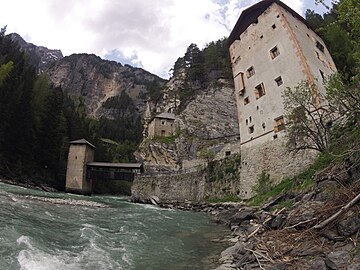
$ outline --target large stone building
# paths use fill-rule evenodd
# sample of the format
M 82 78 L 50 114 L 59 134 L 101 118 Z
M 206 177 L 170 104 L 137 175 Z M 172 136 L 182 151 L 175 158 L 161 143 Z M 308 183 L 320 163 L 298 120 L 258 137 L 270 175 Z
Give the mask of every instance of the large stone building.
M 251 188 L 262 171 L 269 173 L 272 180 L 278 183 L 282 178 L 298 173 L 311 163 L 314 156 L 313 153 L 305 152 L 297 154 L 289 153 L 284 145 L 286 141 L 286 119 L 284 119 L 284 108 L 282 96 L 284 89 L 298 85 L 301 81 L 306 81 L 316 86 L 319 92 L 325 91 L 324 82 L 328 76 L 337 70 L 330 54 L 321 38 L 312 30 L 308 26 L 306 20 L 282 2 L 277 0 L 263 0 L 243 11 L 229 38 L 230 55 L 231 57 L 239 122 L 241 151 L 242 158 L 241 183 L 242 196 L 247 197 L 251 192 Z

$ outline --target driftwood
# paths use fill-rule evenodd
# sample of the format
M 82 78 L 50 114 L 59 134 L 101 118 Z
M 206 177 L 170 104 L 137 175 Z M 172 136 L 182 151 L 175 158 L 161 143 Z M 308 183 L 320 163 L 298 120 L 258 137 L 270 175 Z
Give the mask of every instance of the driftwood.
M 283 228 L 284 230 L 294 228 L 300 225 L 301 225 L 317 220 L 317 218 L 312 218 L 312 219 L 300 222 L 294 225 Z
M 360 193 L 348 203 L 344 206 L 337 212 L 331 216 L 327 219 L 320 223 L 314 226 L 313 228 L 318 230 L 323 228 L 327 226 L 327 225 L 333 221 L 342 214 L 355 204 L 360 201 Z

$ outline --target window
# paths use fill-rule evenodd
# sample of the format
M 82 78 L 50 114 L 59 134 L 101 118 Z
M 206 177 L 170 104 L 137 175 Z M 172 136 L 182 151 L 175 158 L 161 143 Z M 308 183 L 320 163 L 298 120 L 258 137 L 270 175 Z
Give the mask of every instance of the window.
M 225 156 L 230 156 L 231 155 L 231 151 L 226 151 L 225 154 Z
M 248 78 L 252 77 L 255 73 L 255 70 L 253 66 L 251 66 L 251 67 L 247 69 L 246 74 L 247 78 Z
M 264 84 L 262 83 L 260 84 L 259 85 L 255 87 L 255 93 L 256 99 L 258 99 L 265 95 L 265 91 Z
M 276 25 L 274 23 L 272 26 L 272 29 L 276 29 Z
M 161 122 L 162 125 L 165 125 L 166 123 L 165 119 L 164 121 L 163 119 Z
M 249 97 L 246 97 L 244 100 L 244 105 L 246 105 L 250 103 Z
M 322 52 L 324 52 L 324 46 L 318 41 L 316 41 L 316 47 Z
M 244 94 L 245 90 L 244 78 L 244 74 L 242 73 L 240 73 L 238 77 L 239 77 L 238 82 L 239 80 L 239 95 L 242 96 Z
M 262 123 L 262 128 L 265 129 L 266 127 L 265 123 Z
M 249 127 L 249 132 L 250 134 L 254 133 L 254 125 Z
M 283 83 L 282 77 L 280 76 L 276 78 L 275 81 L 277 85 L 277 86 L 281 86 Z
M 275 119 L 274 119 L 276 123 L 275 128 L 274 126 L 274 131 L 277 132 L 279 132 L 285 129 L 285 124 L 283 116 L 281 116 L 279 117 Z
M 161 136 L 165 136 L 166 135 L 166 131 L 164 130 L 161 131 Z
M 280 55 L 280 52 L 278 48 L 277 47 L 276 45 L 275 47 L 270 50 L 270 55 L 272 59 L 273 59 Z

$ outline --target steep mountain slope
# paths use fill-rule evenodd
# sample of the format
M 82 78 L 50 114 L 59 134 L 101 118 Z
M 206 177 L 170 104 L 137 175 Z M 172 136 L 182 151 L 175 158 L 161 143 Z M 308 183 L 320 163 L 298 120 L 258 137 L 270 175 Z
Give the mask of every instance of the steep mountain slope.
M 111 107 L 107 106 L 104 109 L 104 104 L 112 97 L 119 96 L 123 91 L 131 98 L 139 114 L 142 115 L 145 109 L 148 91 L 148 86 L 151 82 L 156 81 L 163 85 L 166 81 L 142 69 L 132 67 L 128 65 L 124 66 L 113 61 L 102 60 L 99 56 L 84 54 L 75 54 L 64 58 L 50 66 L 46 72 L 49 74 L 50 79 L 55 86 L 60 86 L 69 95 L 82 98 L 86 107 L 87 114 L 97 118 L 105 115 L 110 118 L 115 117 Z
M 28 55 L 30 59 L 30 61 L 36 68 L 38 73 L 40 73 L 44 71 L 50 64 L 63 58 L 62 52 L 59 50 L 49 49 L 45 47 L 41 46 L 37 46 L 31 43 L 26 42 L 20 35 L 16 33 L 11 33 L 13 34 L 9 34 L 10 38 L 14 41 L 17 42 L 20 47 L 20 50 Z
M 174 75 L 163 89 L 160 97 L 154 100 L 149 100 L 146 114 L 144 132 L 144 139 L 136 153 L 137 159 L 143 162 L 148 169 L 156 171 L 191 171 L 205 167 L 206 163 L 214 158 L 223 158 L 227 147 L 232 143 L 237 144 L 239 133 L 234 88 L 231 72 L 230 61 L 227 61 L 228 54 L 224 49 L 225 39 L 210 44 L 203 51 L 199 50 L 195 44 L 190 45 L 184 57 L 178 59 L 174 66 Z M 175 135 L 168 137 L 159 137 L 151 138 L 147 132 L 153 117 L 162 112 L 173 112 L 175 116 Z M 212 61 L 215 57 L 216 61 Z

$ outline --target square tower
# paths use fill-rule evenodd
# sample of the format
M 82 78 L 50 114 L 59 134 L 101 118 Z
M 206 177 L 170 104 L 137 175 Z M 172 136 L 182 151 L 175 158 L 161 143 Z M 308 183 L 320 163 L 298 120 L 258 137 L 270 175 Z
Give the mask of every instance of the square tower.
M 82 139 L 70 142 L 70 146 L 69 150 L 67 167 L 66 178 L 66 192 L 81 194 L 86 195 L 91 195 L 92 191 L 92 181 L 86 179 L 86 167 L 87 163 L 94 161 L 94 154 L 95 146 L 86 140 Z
M 228 43 L 232 65 L 235 88 L 240 134 L 240 140 L 243 163 L 242 178 L 247 180 L 245 189 L 247 194 L 251 193 L 251 188 L 262 171 L 268 172 L 276 183 L 284 177 L 298 173 L 311 163 L 306 154 L 298 155 L 293 155 L 286 150 L 284 145 L 286 141 L 286 120 L 284 116 L 283 92 L 288 87 L 293 88 L 303 81 L 315 85 L 318 92 L 325 92 L 324 83 L 327 77 L 337 70 L 329 52 L 321 38 L 309 28 L 305 19 L 279 0 L 263 0 L 243 11 L 229 37 Z M 291 162 L 300 164 L 295 166 Z
M 282 136 L 285 128 L 283 103 L 282 96 L 284 89 L 298 85 L 302 81 L 306 81 L 317 86 L 318 91 L 325 92 L 324 83 L 327 77 L 337 70 L 330 54 L 321 38 L 309 28 L 305 19 L 280 1 L 276 0 L 264 0 L 243 11 L 229 38 L 230 50 L 236 93 L 241 144 L 245 147 L 271 140 Z

